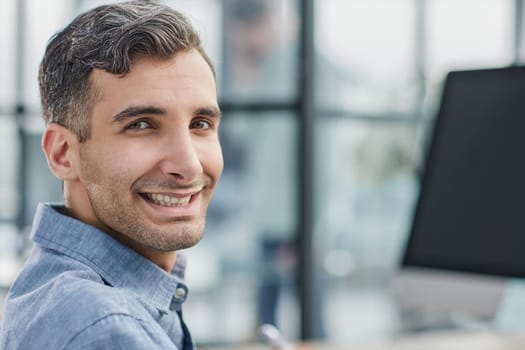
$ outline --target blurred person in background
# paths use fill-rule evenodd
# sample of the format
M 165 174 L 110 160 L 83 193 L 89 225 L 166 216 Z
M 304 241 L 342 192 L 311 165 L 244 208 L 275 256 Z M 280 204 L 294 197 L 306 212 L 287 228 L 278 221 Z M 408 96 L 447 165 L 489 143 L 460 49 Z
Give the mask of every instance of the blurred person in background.
M 279 323 L 278 314 L 279 303 L 284 293 L 295 292 L 294 271 L 296 267 L 296 253 L 295 186 L 293 178 L 295 162 L 295 146 L 293 123 L 284 113 L 267 112 L 263 115 L 243 117 L 244 135 L 249 135 L 249 140 L 243 143 L 241 165 L 244 178 L 249 184 L 245 195 L 251 221 L 255 224 L 261 263 L 258 291 L 257 320 L 258 325 L 267 323 L 287 327 Z M 297 30 L 296 15 L 286 0 L 224 0 L 226 17 L 225 26 L 225 80 L 222 92 L 226 99 L 245 102 L 279 102 L 289 100 L 295 92 L 296 82 L 295 58 Z
M 64 205 L 39 204 L 31 234 L 35 245 L 30 257 L 9 292 L 0 337 L 0 349 L 73 349 L 80 348 L 137 349 L 194 349 L 193 342 L 182 317 L 182 305 L 189 293 L 184 278 L 185 260 L 178 250 L 196 245 L 203 235 L 207 208 L 223 168 L 222 154 L 218 136 L 220 118 L 213 67 L 189 21 L 177 11 L 150 1 L 133 1 L 98 7 L 78 16 L 49 42 L 40 69 L 39 83 L 46 128 L 42 140 L 42 147 L 51 170 L 63 183 Z
M 259 278 L 257 321 L 259 325 L 266 323 L 277 325 L 284 330 L 290 327 L 285 322 L 294 323 L 285 300 L 287 296 L 295 297 L 298 262 L 298 249 L 297 240 L 299 236 L 297 218 L 297 164 L 297 119 L 287 112 L 267 110 L 259 115 L 252 115 L 241 118 L 244 123 L 244 135 L 250 135 L 242 145 L 240 165 L 249 189 L 245 194 L 251 220 L 256 228 L 262 266 Z M 298 65 L 300 22 L 297 0 L 224 0 L 225 12 L 225 36 L 224 85 L 221 91 L 225 98 L 246 103 L 263 104 L 276 104 L 297 101 L 299 94 L 300 74 Z M 355 84 L 355 79 L 319 52 L 315 52 L 316 65 L 312 69 L 316 84 L 316 104 L 334 108 L 344 102 L 343 84 Z M 323 134 L 324 144 L 329 144 L 333 151 L 317 160 L 318 169 L 327 169 L 330 165 L 329 157 L 333 154 L 340 155 L 339 150 L 344 146 L 337 142 L 339 138 Z M 323 190 L 319 197 L 342 196 L 340 182 L 326 183 L 323 177 Z M 316 325 L 316 336 L 321 339 L 325 334 L 322 320 L 318 318 Z M 318 315 L 322 315 L 322 301 L 312 306 Z M 317 295 L 322 295 L 323 283 L 317 283 Z M 317 134 L 326 132 L 327 128 L 316 130 Z M 233 138 L 224 137 L 227 144 Z

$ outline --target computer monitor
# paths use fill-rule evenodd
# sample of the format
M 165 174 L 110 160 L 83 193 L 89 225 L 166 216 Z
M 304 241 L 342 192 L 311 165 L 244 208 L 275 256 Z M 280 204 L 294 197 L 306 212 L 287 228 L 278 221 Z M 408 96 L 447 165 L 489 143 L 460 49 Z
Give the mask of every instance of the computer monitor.
M 488 319 L 496 313 L 509 277 L 525 277 L 525 67 L 507 67 L 503 68 L 450 72 L 446 77 L 439 110 L 435 121 L 424 169 L 419 198 L 415 209 L 412 226 L 396 282 L 398 299 L 402 307 L 437 312 L 457 312 Z

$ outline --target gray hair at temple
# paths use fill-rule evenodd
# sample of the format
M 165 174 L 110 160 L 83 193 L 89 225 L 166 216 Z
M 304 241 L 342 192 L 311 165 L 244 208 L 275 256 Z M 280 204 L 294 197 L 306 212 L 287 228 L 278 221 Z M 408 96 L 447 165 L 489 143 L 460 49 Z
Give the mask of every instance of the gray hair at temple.
M 139 57 L 149 57 L 170 58 L 182 51 L 197 50 L 207 62 L 214 73 L 213 66 L 201 43 L 199 36 L 186 17 L 175 10 L 148 0 L 123 2 L 116 4 L 100 6 L 77 16 L 69 25 L 51 38 L 40 66 L 39 79 L 41 101 L 45 122 L 60 124 L 76 134 L 79 142 L 84 142 L 90 137 L 92 105 L 96 97 L 96 91 L 89 78 L 92 69 L 100 69 L 113 74 L 123 75 L 129 72 L 135 59 Z

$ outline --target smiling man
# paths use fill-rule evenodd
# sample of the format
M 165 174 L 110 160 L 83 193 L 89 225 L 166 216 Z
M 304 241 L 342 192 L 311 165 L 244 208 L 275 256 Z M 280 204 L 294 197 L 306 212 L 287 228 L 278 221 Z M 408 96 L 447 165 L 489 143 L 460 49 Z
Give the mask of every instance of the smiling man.
M 207 208 L 222 171 L 223 163 L 218 134 L 220 118 L 213 68 L 202 47 L 198 36 L 185 17 L 170 8 L 147 1 L 135 1 L 95 8 L 79 16 L 68 26 L 51 39 L 42 62 L 39 76 L 43 111 L 47 127 L 42 138 L 42 146 L 51 170 L 63 183 L 65 205 L 41 204 L 36 213 L 32 235 L 35 246 L 25 266 L 9 292 L 2 328 L 0 349 L 193 349 L 193 343 L 182 318 L 181 308 L 188 291 L 184 278 L 185 261 L 178 250 L 193 246 L 203 235 Z

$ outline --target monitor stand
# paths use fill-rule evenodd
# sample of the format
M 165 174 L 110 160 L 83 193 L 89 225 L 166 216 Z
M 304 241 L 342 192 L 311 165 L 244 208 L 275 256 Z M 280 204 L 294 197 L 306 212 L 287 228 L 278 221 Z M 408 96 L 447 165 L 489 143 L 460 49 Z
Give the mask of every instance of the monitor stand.
M 411 332 L 448 329 L 489 327 L 492 321 L 497 314 L 507 286 L 508 278 L 426 268 L 403 266 L 394 279 L 394 294 L 400 308 L 403 322 L 403 331 Z

